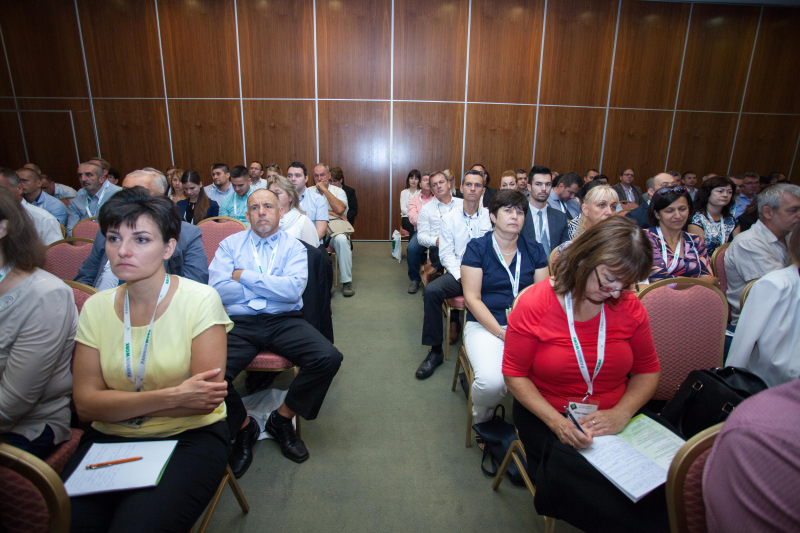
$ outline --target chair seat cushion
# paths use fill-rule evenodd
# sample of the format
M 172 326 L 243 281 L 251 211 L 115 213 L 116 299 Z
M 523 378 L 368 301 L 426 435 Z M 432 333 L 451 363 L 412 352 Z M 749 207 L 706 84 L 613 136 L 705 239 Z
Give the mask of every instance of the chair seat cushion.
M 72 429 L 71 439 L 58 445 L 55 451 L 48 456 L 45 461 L 55 472 L 59 474 L 62 472 L 68 461 L 76 451 L 83 433 L 83 431 L 79 429 Z
M 247 370 L 275 370 L 292 368 L 294 365 L 288 360 L 278 355 L 271 352 L 261 352 L 253 359 L 246 369 Z
M 448 304 L 451 308 L 464 309 L 465 307 L 465 300 L 463 296 L 459 296 L 447 299 Z

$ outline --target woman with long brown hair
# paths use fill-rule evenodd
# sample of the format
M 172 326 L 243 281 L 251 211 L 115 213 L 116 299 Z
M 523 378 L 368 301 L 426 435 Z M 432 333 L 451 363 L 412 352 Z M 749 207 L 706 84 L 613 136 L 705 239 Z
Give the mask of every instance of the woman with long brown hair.
M 0 187 L 0 414 L 0 440 L 45 459 L 62 442 L 70 438 L 70 395 L 72 391 L 72 378 L 70 367 L 78 316 L 72 290 L 59 279 L 42 269 L 45 263 L 44 247 L 31 219 L 20 204 L 7 189 Z
M 183 175 L 180 181 L 182 185 L 187 198 L 176 203 L 180 210 L 182 220 L 196 225 L 206 218 L 215 217 L 219 215 L 219 205 L 214 201 L 209 199 L 204 190 L 201 178 L 197 172 L 193 170 L 187 170 Z
M 184 171 L 183 169 L 177 168 L 173 169 L 171 175 L 168 177 L 169 191 L 168 197 L 175 203 L 176 203 L 188 197 L 183 188 L 181 181 Z

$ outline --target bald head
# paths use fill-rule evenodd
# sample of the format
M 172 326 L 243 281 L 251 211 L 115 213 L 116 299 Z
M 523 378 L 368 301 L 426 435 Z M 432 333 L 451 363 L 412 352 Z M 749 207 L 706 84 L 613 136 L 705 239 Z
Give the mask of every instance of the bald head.
M 272 200 L 277 202 L 278 198 L 276 194 L 272 191 L 268 189 L 255 189 L 248 198 L 247 202 L 248 208 L 261 196 L 265 194 L 272 197 Z
M 269 237 L 278 231 L 282 212 L 277 195 L 273 192 L 267 189 L 257 189 L 249 197 L 247 201 L 247 208 L 246 217 L 251 226 L 252 231 L 263 238 Z
M 674 178 L 671 174 L 667 173 L 659 173 L 648 180 L 647 184 L 648 188 L 648 192 L 652 201 L 655 192 L 661 189 L 666 187 L 670 187 L 674 186 Z

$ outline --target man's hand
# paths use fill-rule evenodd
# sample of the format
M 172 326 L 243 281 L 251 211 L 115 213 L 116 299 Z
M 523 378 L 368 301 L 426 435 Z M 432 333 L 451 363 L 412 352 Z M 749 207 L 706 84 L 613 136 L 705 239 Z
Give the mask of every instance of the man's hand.
M 324 195 L 324 194 L 328 189 L 326 185 L 323 181 L 320 181 L 316 183 L 316 187 L 318 188 L 318 193 Z
M 243 269 L 239 269 L 232 272 L 231 278 L 235 281 L 241 283 L 240 279 L 241 275 L 244 271 Z

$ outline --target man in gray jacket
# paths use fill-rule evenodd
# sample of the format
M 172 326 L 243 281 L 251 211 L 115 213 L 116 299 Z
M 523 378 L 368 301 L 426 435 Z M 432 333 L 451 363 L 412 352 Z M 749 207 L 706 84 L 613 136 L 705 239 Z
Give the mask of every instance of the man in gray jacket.
M 67 212 L 67 234 L 71 237 L 74 226 L 82 219 L 98 216 L 100 208 L 114 193 L 118 192 L 121 188 L 108 182 L 105 177 L 104 170 L 98 165 L 92 162 L 82 163 L 78 168 L 78 176 L 82 188 L 75 198 L 71 200 Z

